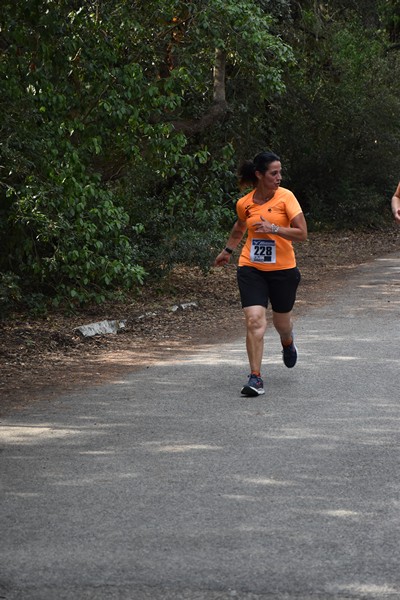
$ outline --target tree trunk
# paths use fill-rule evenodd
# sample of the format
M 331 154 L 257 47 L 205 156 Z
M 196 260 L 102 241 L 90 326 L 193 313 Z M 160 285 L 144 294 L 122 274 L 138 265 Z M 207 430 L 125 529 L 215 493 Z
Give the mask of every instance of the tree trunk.
M 216 49 L 215 54 L 215 61 L 213 71 L 213 101 L 208 111 L 199 119 L 185 119 L 172 121 L 172 124 L 176 130 L 184 133 L 185 135 L 190 136 L 205 130 L 224 118 L 228 110 L 228 106 L 226 101 L 225 86 L 226 54 L 222 49 Z

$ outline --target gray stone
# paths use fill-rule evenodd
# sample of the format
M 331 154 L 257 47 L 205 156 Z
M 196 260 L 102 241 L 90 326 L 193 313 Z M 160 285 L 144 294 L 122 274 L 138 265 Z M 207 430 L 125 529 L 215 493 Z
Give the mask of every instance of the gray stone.
M 125 327 L 126 321 L 112 320 L 106 320 L 94 323 L 93 323 L 75 328 L 74 332 L 77 331 L 85 337 L 89 337 L 97 335 L 111 334 L 115 334 L 121 329 Z

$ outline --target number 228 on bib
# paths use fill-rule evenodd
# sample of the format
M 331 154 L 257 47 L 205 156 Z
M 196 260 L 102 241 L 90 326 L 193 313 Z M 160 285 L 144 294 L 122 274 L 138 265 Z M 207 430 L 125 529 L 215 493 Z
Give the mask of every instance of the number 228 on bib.
M 251 261 L 257 263 L 276 263 L 276 245 L 274 240 L 262 239 L 253 239 L 251 247 Z

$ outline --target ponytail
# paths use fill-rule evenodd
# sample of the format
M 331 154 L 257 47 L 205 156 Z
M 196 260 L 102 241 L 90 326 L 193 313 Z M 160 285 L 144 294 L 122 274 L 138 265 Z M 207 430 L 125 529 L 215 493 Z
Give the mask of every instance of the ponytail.
M 256 170 L 261 173 L 265 173 L 269 164 L 276 161 L 280 161 L 280 157 L 273 153 L 265 151 L 256 155 L 253 160 L 247 160 L 243 162 L 239 169 L 238 175 L 240 188 L 248 187 L 250 186 L 256 187 L 257 183 Z

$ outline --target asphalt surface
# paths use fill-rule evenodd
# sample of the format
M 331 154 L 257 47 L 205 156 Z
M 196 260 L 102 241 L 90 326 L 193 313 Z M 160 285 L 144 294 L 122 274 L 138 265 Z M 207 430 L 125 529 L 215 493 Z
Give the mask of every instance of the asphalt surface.
M 310 309 L 295 321 L 300 360 L 291 371 L 282 364 L 278 335 L 271 329 L 266 336 L 264 372 L 267 395 L 244 400 L 239 393 L 248 371 L 241 326 L 237 342 L 206 347 L 182 359 L 164 361 L 105 385 L 37 404 L 1 420 L 0 573 L 0 598 L 10 600 L 176 600 L 275 599 L 279 600 L 400 599 L 400 484 L 399 480 L 400 253 L 365 264 L 355 270 L 341 288 L 333 290 L 325 306 Z

